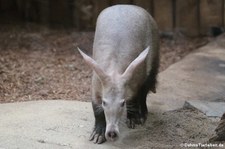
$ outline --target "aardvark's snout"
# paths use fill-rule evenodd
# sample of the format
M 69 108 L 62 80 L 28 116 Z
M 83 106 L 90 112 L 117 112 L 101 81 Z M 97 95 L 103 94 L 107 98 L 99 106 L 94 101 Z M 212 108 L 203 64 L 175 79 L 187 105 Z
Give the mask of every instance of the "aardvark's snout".
M 108 140 L 114 141 L 118 138 L 118 134 L 114 131 L 111 131 L 107 133 L 107 137 L 108 139 L 106 140 L 110 139 Z
M 108 141 L 116 141 L 119 137 L 119 132 L 117 128 L 113 127 L 112 127 L 107 130 L 106 131 L 105 136 Z

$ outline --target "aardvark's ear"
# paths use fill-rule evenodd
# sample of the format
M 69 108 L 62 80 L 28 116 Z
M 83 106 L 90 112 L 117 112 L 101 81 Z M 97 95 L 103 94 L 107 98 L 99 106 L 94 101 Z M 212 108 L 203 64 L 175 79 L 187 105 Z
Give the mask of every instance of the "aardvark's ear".
M 85 61 L 96 73 L 103 84 L 105 84 L 109 77 L 100 67 L 94 59 L 93 59 L 82 51 L 81 49 L 77 48 L 80 53 Z
M 145 60 L 149 51 L 150 47 L 149 46 L 143 51 L 142 51 L 136 59 L 132 61 L 125 71 L 122 75 L 122 76 L 125 80 L 129 80 L 133 75 L 134 70 Z

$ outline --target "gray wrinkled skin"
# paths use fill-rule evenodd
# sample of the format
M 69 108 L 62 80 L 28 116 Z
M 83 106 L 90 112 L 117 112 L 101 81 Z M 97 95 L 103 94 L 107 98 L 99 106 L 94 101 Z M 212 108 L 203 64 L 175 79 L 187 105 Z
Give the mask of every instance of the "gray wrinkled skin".
M 127 124 L 129 128 L 134 128 L 136 124 L 143 124 L 147 117 L 146 97 L 149 90 L 155 92 L 156 77 L 158 72 L 159 54 L 159 41 L 158 30 L 155 22 L 147 11 L 139 7 L 130 5 L 115 5 L 102 11 L 97 20 L 93 49 L 93 59 L 79 50 L 89 66 L 94 70 L 92 80 L 92 103 L 95 116 L 95 126 L 92 134 L 89 140 L 93 140 L 96 143 L 102 143 L 107 140 L 116 141 L 119 136 L 119 130 L 118 125 L 122 116 L 127 114 Z

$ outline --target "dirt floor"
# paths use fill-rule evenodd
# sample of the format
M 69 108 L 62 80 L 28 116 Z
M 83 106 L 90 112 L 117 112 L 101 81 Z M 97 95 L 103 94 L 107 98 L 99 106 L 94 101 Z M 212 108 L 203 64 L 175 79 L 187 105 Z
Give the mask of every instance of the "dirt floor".
M 19 26 L 1 25 L 0 30 L 0 90 L 0 103 L 23 101 L 35 100 L 58 99 L 71 100 L 90 101 L 90 97 L 91 71 L 87 65 L 83 61 L 76 48 L 78 46 L 90 55 L 92 47 L 94 32 L 76 32 L 76 30 L 54 29 L 46 29 L 48 28 L 28 24 Z M 203 143 L 207 142 L 209 138 L 213 136 L 214 130 L 218 124 L 219 119 L 215 118 L 207 118 L 202 112 L 184 109 L 158 114 L 153 112 L 149 113 L 151 118 L 147 122 L 149 127 L 142 127 L 144 131 L 130 137 L 140 136 L 149 136 L 142 139 L 136 139 L 136 145 L 141 149 L 152 147 L 167 148 L 180 148 L 180 144 L 185 143 Z M 180 60 L 186 55 L 197 48 L 208 43 L 213 38 L 188 38 L 178 34 L 173 38 L 161 38 L 161 56 L 160 71 L 164 70 L 172 64 Z M 125 143 L 129 144 L 129 141 L 134 141 L 135 139 L 127 138 Z
M 77 45 L 86 52 L 91 55 L 92 44 L 93 42 L 94 32 L 77 32 L 71 29 L 67 30 L 63 29 L 50 29 L 32 24 L 20 25 L 1 25 L 0 30 L 0 79 L 0 103 L 11 102 L 35 100 L 58 99 L 73 100 L 90 101 L 90 97 L 91 71 L 81 58 L 79 54 L 76 50 Z M 193 38 L 195 39 L 186 38 L 178 34 L 173 39 L 169 38 L 161 38 L 161 56 L 160 71 L 164 70 L 171 64 L 176 62 L 195 49 L 205 44 L 212 39 L 206 38 Z
M 214 131 L 218 123 L 219 119 L 213 118 L 209 118 L 202 113 L 196 110 L 190 109 L 178 109 L 178 110 L 161 113 L 152 112 L 150 111 L 148 119 L 146 123 L 147 127 L 141 127 L 140 130 L 130 134 L 129 138 L 124 139 L 124 144 L 128 144 L 132 141 L 133 147 L 139 149 L 160 148 L 158 149 L 165 148 L 171 148 L 176 149 L 183 148 L 200 148 L 200 146 L 194 147 L 194 145 L 198 145 L 214 144 L 222 145 L 223 142 L 208 142 L 209 138 L 210 138 L 214 135 Z M 224 146 L 225 149 L 225 143 Z

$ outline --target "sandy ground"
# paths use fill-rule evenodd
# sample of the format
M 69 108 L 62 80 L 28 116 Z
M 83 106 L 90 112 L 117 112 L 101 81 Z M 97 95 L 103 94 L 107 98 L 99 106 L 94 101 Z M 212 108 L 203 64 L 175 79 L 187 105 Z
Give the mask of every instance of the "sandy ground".
M 0 91 L 0 103 L 36 100 L 57 99 L 90 101 L 90 93 L 91 71 L 83 61 L 78 53 L 74 48 L 78 46 L 91 56 L 91 51 L 94 33 L 92 32 L 77 32 L 74 30 L 60 30 L 48 29 L 34 25 L 16 26 L 1 25 L 0 30 Z M 141 128 L 136 136 L 135 132 L 126 139 L 124 143 L 129 144 L 131 140 L 135 148 L 146 149 L 150 147 L 167 148 L 181 148 L 179 144 L 186 143 L 196 143 L 206 143 L 208 139 L 214 135 L 214 129 L 218 126 L 219 118 L 208 118 L 199 111 L 187 109 L 180 109 L 178 110 L 161 113 L 157 113 L 150 111 L 146 127 Z M 162 71 L 172 64 L 178 61 L 195 49 L 209 42 L 212 39 L 206 38 L 199 38 L 191 39 L 178 35 L 173 39 L 161 39 L 161 56 L 160 71 Z
M 99 145 L 92 142 L 88 141 L 89 136 L 93 127 L 94 119 L 90 102 L 85 102 L 62 100 L 38 100 L 40 101 L 21 102 L 6 104 L 0 104 L 0 117 L 1 121 L 0 126 L 0 148 L 6 149 L 17 148 L 26 149 L 35 148 L 50 149 L 48 148 L 69 149 L 90 149 L 147 149 L 171 149 L 171 148 L 175 149 L 184 148 L 179 145 L 198 145 L 198 143 L 205 144 L 208 140 L 213 135 L 216 124 L 217 126 L 218 119 L 212 118 L 208 118 L 203 114 L 198 111 L 189 109 L 179 109 L 174 111 L 160 112 L 150 109 L 147 121 L 144 126 L 139 126 L 134 129 L 128 129 L 125 124 L 121 125 L 120 130 L 120 139 L 115 142 L 108 141 L 103 144 Z M 214 144 L 218 144 L 223 142 L 212 143 Z M 188 147 L 191 148 L 198 148 L 196 147 Z
M 90 97 L 91 71 L 81 58 L 79 54 L 76 50 L 77 45 L 78 46 L 91 56 L 91 52 L 94 34 L 93 32 L 76 32 L 76 30 L 68 29 L 50 29 L 32 24 L 21 25 L 1 25 L 0 30 L 0 79 L 0 103 L 11 102 L 36 100 L 57 99 L 90 101 Z M 165 70 L 170 65 L 178 61 L 186 55 L 198 47 L 207 43 L 211 39 L 207 38 L 196 38 L 194 39 L 186 38 L 178 34 L 174 39 L 169 39 L 167 38 L 161 39 L 161 56 L 160 71 Z
M 130 139 L 125 140 L 127 144 L 132 140 L 133 142 L 135 139 L 131 137 L 137 137 L 135 143 L 138 149 L 159 148 L 183 148 L 185 145 L 205 144 L 209 143 L 208 140 L 210 138 L 214 135 L 214 129 L 216 128 L 219 119 L 215 118 L 208 118 L 202 113 L 196 110 L 186 109 L 178 109 L 178 110 L 166 112 L 162 113 L 150 112 L 147 122 L 147 127 L 142 128 L 140 133 L 140 131 L 130 135 Z M 214 144 L 218 144 L 222 142 L 216 143 Z

